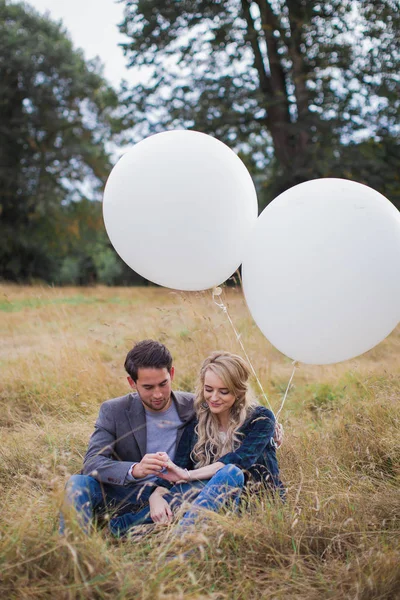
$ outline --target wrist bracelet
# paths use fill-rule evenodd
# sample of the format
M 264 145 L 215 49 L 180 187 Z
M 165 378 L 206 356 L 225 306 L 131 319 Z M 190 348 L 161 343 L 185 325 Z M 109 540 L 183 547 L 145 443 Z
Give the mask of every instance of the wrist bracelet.
M 184 469 L 187 475 L 188 479 L 189 482 L 191 480 L 191 476 L 190 473 L 186 467 L 185 469 Z

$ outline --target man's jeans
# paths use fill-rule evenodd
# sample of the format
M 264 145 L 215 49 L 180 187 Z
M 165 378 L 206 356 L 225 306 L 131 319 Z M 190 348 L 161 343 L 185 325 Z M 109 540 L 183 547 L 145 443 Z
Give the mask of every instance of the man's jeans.
M 76 511 L 78 520 L 85 532 L 88 533 L 93 522 L 97 517 L 105 514 L 109 511 L 128 512 L 137 511 L 147 503 L 151 493 L 154 488 L 151 484 L 139 486 L 117 486 L 106 484 L 102 484 L 92 477 L 83 475 L 73 475 L 67 482 L 65 493 L 65 504 L 74 507 Z M 63 514 L 61 512 L 59 532 L 63 535 L 65 528 L 65 523 Z
M 178 531 L 184 531 L 193 525 L 200 512 L 204 509 L 216 511 L 230 500 L 237 508 L 244 483 L 243 471 L 234 465 L 229 464 L 219 470 L 212 478 L 208 480 L 180 483 L 175 484 L 164 497 L 170 505 L 171 509 L 175 511 L 186 501 L 193 501 L 190 508 L 178 523 Z M 134 513 L 128 513 L 110 520 L 110 531 L 116 536 L 122 536 L 132 527 L 139 525 L 152 523 L 149 505 Z

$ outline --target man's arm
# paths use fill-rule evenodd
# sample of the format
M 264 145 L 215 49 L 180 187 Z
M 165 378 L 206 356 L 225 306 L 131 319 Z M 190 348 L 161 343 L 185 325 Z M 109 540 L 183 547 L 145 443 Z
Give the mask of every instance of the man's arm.
M 124 486 L 128 482 L 127 475 L 131 469 L 134 461 L 121 461 L 115 456 L 114 448 L 117 441 L 115 421 L 110 405 L 106 402 L 100 408 L 99 416 L 95 425 L 95 430 L 90 439 L 88 449 L 84 459 L 83 474 L 92 476 L 102 483 Z M 146 454 L 141 460 L 134 465 L 132 476 L 139 480 L 149 474 L 158 474 L 165 465 L 166 461 L 164 457 L 150 454 Z

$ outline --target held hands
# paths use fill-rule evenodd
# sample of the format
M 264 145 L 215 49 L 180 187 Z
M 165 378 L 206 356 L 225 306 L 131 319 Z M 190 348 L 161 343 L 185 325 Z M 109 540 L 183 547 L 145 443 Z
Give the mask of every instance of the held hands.
M 148 475 L 155 475 L 167 481 L 174 483 L 178 481 L 189 481 L 190 477 L 188 471 L 177 466 L 170 460 L 167 453 L 163 452 L 158 452 L 151 454 L 146 454 L 139 463 L 136 464 L 132 467 L 131 472 L 132 476 L 138 479 L 142 478 Z M 163 473 L 162 471 L 166 469 Z
M 168 466 L 169 456 L 164 452 L 157 452 L 144 455 L 140 462 L 136 463 L 131 470 L 131 475 L 138 479 L 142 478 L 148 475 L 160 475 L 160 472 Z

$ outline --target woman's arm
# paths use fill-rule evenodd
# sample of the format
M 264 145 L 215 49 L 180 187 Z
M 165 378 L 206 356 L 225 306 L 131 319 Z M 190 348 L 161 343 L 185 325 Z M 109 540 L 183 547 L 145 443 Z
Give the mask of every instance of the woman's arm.
M 171 460 L 168 464 L 166 473 L 160 473 L 158 477 L 170 482 L 184 481 L 188 482 L 189 481 L 210 479 L 218 470 L 225 466 L 222 462 L 218 461 L 214 463 L 190 471 L 177 466 Z
M 248 423 L 241 429 L 244 436 L 242 443 L 234 452 L 230 452 L 219 458 L 219 461 L 225 464 L 234 464 L 243 469 L 248 469 L 254 464 L 270 442 L 274 434 L 275 426 L 275 418 L 273 414 L 269 409 L 260 406 L 256 408 Z
M 179 467 L 172 462 L 167 465 L 167 472 L 159 475 L 160 478 L 170 482 L 210 479 L 217 471 L 227 464 L 234 464 L 243 469 L 249 469 L 257 460 L 271 440 L 274 434 L 275 426 L 275 418 L 272 412 L 264 407 L 259 406 L 255 410 L 248 423 L 243 427 L 242 432 L 244 436 L 243 440 L 239 447 L 234 452 L 230 452 L 221 457 L 218 461 L 209 465 L 189 471 Z
M 189 477 L 188 481 L 195 480 L 200 480 L 209 479 L 219 470 L 225 466 L 223 462 L 217 461 L 217 462 L 201 467 L 197 469 L 187 471 Z

